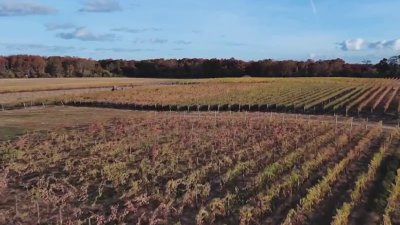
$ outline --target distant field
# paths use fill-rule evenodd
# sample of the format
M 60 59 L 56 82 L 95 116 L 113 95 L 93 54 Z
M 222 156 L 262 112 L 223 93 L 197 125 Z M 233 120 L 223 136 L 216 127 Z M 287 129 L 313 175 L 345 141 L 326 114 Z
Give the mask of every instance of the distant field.
M 29 105 L 31 102 L 40 101 L 45 101 L 49 99 L 53 98 L 57 96 L 59 97 L 74 94 L 74 95 L 81 94 L 93 93 L 103 91 L 109 91 L 112 89 L 108 87 L 100 87 L 96 88 L 91 88 L 69 89 L 52 90 L 40 91 L 32 91 L 16 92 L 0 93 L 0 104 L 11 105 L 21 103 L 25 103 Z
M 114 86 L 128 88 L 144 85 L 176 82 L 175 80 L 130 78 L 36 78 L 31 79 L 0 79 L 0 104 L 5 105 L 12 105 L 21 103 L 25 103 L 29 104 L 35 101 L 46 101 L 47 99 L 51 99 L 58 96 L 59 97 L 64 95 L 77 94 L 93 93 L 106 90 L 109 91 Z
M 114 85 L 120 86 L 127 85 L 137 85 L 151 83 L 165 82 L 166 80 L 159 79 L 131 78 L 31 78 L 27 79 L 0 79 L 0 93 L 12 92 L 33 91 L 53 90 L 68 89 L 97 88 L 95 87 L 110 87 L 110 88 Z
M 218 105 L 224 108 L 233 107 L 237 110 L 243 109 L 252 110 L 289 112 L 304 113 L 356 113 L 389 114 L 394 115 L 400 112 L 400 84 L 398 80 L 380 79 L 331 78 L 265 78 L 261 79 L 243 78 L 241 79 L 217 79 L 206 82 L 189 85 L 147 85 L 122 91 L 112 92 L 107 91 L 97 93 L 69 96 L 64 100 L 71 100 L 87 102 L 120 103 L 131 104 L 150 105 L 193 106 Z
M 400 112 L 400 81 L 395 79 L 326 78 L 232 78 L 189 80 L 166 80 L 118 78 L 110 79 L 50 79 L 49 81 L 59 87 L 87 87 L 82 89 L 64 90 L 4 93 L 0 95 L 0 105 L 29 104 L 34 101 L 51 103 L 56 102 L 81 102 L 87 106 L 100 104 L 111 107 L 116 104 L 125 104 L 124 108 L 155 110 L 157 105 L 162 106 L 164 110 L 204 110 L 263 111 L 322 114 L 358 115 L 380 119 L 382 115 L 391 120 L 395 120 Z M 32 80 L 27 79 L 14 86 L 13 90 L 28 90 L 28 87 L 35 89 L 36 86 L 45 89 L 50 87 L 46 79 Z M 116 91 L 109 89 L 113 81 L 120 85 L 129 84 L 129 87 Z M 105 84 L 108 88 L 87 89 Z M 33 82 L 33 86 L 29 87 L 29 82 Z M 11 90 L 13 86 L 6 87 Z M 128 107 L 129 104 L 136 107 Z M 10 84 L 14 81 L 9 79 Z

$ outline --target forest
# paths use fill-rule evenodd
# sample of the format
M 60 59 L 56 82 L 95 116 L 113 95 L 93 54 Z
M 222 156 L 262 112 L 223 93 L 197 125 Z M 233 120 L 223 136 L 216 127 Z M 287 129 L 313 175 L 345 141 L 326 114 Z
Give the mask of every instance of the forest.
M 110 59 L 97 61 L 97 60 L 72 57 L 63 57 L 57 56 L 47 57 L 28 55 L 14 55 L 10 56 L 0 56 L 0 78 L 76 77 L 141 77 L 164 78 L 206 78 L 229 77 L 241 77 L 245 76 L 260 77 L 386 77 L 400 77 L 400 56 L 395 56 L 388 59 L 384 59 L 375 65 L 368 62 L 361 64 L 350 64 L 341 59 L 313 61 L 314 60 L 301 61 L 287 60 L 281 61 L 277 61 L 270 59 L 255 61 L 245 61 L 232 58 L 230 59 L 202 59 L 198 58 L 192 59 L 158 59 L 135 61 L 137 60 L 116 60 Z

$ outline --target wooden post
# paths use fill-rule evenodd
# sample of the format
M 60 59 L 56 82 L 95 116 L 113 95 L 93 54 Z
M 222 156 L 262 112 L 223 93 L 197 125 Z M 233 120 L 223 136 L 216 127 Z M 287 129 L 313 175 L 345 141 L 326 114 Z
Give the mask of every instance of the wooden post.
M 351 119 L 351 130 L 353 126 L 353 116 Z
M 215 113 L 215 126 L 217 126 L 217 111 L 215 111 L 214 115 Z
M 42 102 L 43 109 L 44 108 L 46 107 L 44 102 Z
M 350 139 L 352 135 L 353 121 L 353 117 L 351 117 L 350 130 Z
M 335 119 L 335 134 L 337 130 L 338 119 L 338 116 L 336 114 Z
M 26 109 L 26 105 L 27 104 L 23 103 L 24 109 Z

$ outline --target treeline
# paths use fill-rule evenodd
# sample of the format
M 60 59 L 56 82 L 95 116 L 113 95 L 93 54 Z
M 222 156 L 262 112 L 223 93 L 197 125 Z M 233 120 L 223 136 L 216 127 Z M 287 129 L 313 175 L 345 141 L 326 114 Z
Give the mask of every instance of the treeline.
M 28 77 L 32 78 L 41 77 L 105 77 L 114 76 L 108 71 L 103 69 L 98 61 L 87 59 L 71 57 L 46 57 L 26 55 L 12 55 L 14 56 L 0 57 L 0 78 L 23 78 Z
M 279 61 L 270 60 L 250 61 L 245 61 L 234 59 L 166 59 L 143 60 L 139 61 L 131 60 L 97 60 L 69 57 L 46 57 L 26 55 L 13 55 L 15 56 L 0 57 L 0 78 L 48 77 L 108 77 L 113 76 L 136 77 L 177 78 L 199 78 L 222 77 L 239 77 L 243 76 L 264 77 L 302 77 L 325 76 L 370 77 L 400 77 L 400 57 L 393 57 L 389 59 L 384 59 L 379 63 L 375 65 L 369 64 L 349 64 L 341 59 L 314 61 L 310 60 L 306 61 L 295 61 L 291 60 Z

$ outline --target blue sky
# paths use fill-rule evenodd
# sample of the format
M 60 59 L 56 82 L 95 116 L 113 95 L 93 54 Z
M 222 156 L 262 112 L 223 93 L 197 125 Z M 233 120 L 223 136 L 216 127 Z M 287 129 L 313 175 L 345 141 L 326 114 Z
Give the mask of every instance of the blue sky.
M 270 58 L 278 60 L 285 59 L 297 59 L 295 60 L 342 58 L 350 62 L 360 62 L 366 58 L 375 62 L 382 58 L 400 54 L 400 31 L 397 26 L 400 19 L 400 0 L 348 0 L 344 1 L 332 0 L 203 0 L 199 1 L 187 0 L 33 0 L 0 0 L 0 25 L 2 29 L 0 37 L 0 55 L 20 54 L 57 55 L 66 55 L 99 59 L 112 58 L 135 59 L 162 58 L 235 58 L 247 60 L 253 60 Z

